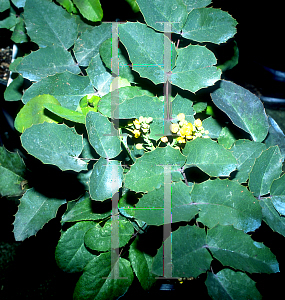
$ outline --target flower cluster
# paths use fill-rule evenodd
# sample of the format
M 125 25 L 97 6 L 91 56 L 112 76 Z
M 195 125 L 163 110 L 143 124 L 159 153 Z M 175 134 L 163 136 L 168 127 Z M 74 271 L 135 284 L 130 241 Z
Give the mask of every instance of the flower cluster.
M 177 136 L 175 140 L 175 143 L 179 145 L 184 144 L 185 144 L 187 140 L 193 140 L 198 137 L 208 137 L 207 134 L 209 134 L 208 130 L 204 130 L 203 125 L 202 127 L 202 122 L 200 119 L 196 119 L 193 124 L 185 120 L 185 116 L 183 113 L 179 113 L 176 118 L 177 122 L 170 125 L 170 130 L 173 134 Z M 168 138 L 165 136 L 161 138 L 161 141 L 165 143 L 168 141 Z

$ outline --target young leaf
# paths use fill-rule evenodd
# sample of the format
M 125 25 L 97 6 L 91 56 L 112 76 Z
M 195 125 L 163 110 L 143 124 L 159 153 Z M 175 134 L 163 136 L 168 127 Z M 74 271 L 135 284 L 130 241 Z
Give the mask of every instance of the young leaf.
M 201 274 L 207 271 L 210 267 L 211 262 L 212 258 L 210 254 L 205 247 L 206 241 L 206 234 L 204 229 L 193 226 L 186 226 L 184 227 L 180 227 L 179 229 L 172 233 L 172 237 L 167 238 L 172 240 L 172 256 L 171 265 L 166 265 L 167 262 L 164 261 L 163 249 L 163 245 L 159 248 L 153 262 L 153 268 L 152 272 L 163 277 L 165 268 L 172 267 L 172 277 L 196 277 Z
M 141 285 L 144 290 L 148 290 L 153 286 L 156 281 L 155 276 L 151 271 L 152 267 L 153 257 L 146 253 L 141 251 L 138 247 L 138 238 L 136 238 L 130 246 L 129 253 L 129 258 L 133 269 Z
M 94 166 L 90 177 L 89 188 L 90 195 L 93 200 L 103 201 L 109 198 L 112 198 L 115 193 L 118 192 L 119 188 L 122 186 L 123 170 L 121 166 L 119 161 L 115 160 L 106 160 L 102 156 Z
M 87 163 L 78 158 L 83 148 L 82 136 L 78 135 L 74 129 L 62 124 L 48 123 L 44 122 L 44 123 L 35 125 L 25 130 L 21 137 L 21 141 L 24 148 L 32 155 L 46 164 L 50 164 L 58 166 L 62 170 L 72 170 L 78 172 L 83 170 L 87 170 Z
M 237 164 L 236 160 L 230 151 L 225 149 L 225 148 L 214 141 L 210 139 L 196 138 L 195 140 L 188 142 L 183 150 L 183 155 L 187 156 L 186 167 L 196 166 L 209 175 L 217 177 L 220 176 L 229 176 L 230 173 L 236 169 Z
M 217 225 L 217 226 L 209 230 L 207 234 L 207 247 L 215 258 L 219 260 L 224 266 L 228 266 L 232 268 L 250 273 L 274 273 L 279 272 L 279 266 L 275 256 L 269 249 L 261 243 L 253 241 L 250 236 L 242 231 L 236 229 L 232 226 L 227 226 Z
M 76 41 L 74 47 L 74 53 L 77 61 L 80 66 L 88 66 L 92 58 L 99 54 L 99 48 L 102 43 L 106 40 L 110 38 L 112 34 L 112 25 L 109 23 L 103 23 L 99 26 L 93 27 L 94 28 L 84 31 Z
M 103 253 L 93 259 L 88 263 L 84 269 L 83 274 L 79 279 L 76 285 L 73 297 L 74 300 L 80 300 L 84 299 L 88 300 L 92 300 L 96 299 L 101 300 L 114 300 L 125 293 L 127 291 L 133 280 L 133 272 L 129 261 L 123 258 L 119 258 L 113 267 L 113 271 L 111 268 L 111 253 L 109 252 L 107 253 Z M 118 269 L 118 279 L 116 276 L 116 269 Z
M 33 98 L 39 95 L 44 94 L 49 94 L 55 97 L 59 102 L 62 106 L 72 110 L 76 110 L 79 104 L 81 98 L 89 94 L 94 94 L 94 88 L 93 88 L 89 78 L 81 76 L 75 75 L 69 72 L 64 72 L 53 76 L 49 76 L 34 84 L 29 88 L 25 92 L 22 100 L 25 104 Z
M 224 269 L 215 274 L 209 272 L 207 276 L 206 283 L 207 288 L 209 294 L 213 300 L 218 300 L 222 299 L 227 300 L 241 300 L 254 299 L 258 300 L 263 298 L 257 289 L 255 283 L 247 274 L 240 272 L 236 272 L 232 270 L 228 269 Z
M 85 245 L 92 250 L 101 251 L 111 251 L 112 229 L 112 221 L 108 221 L 104 224 L 104 228 L 99 225 L 101 224 L 97 224 L 87 231 L 84 238 Z M 119 221 L 119 232 L 116 238 L 118 239 L 119 247 L 122 247 L 127 244 L 131 237 L 134 232 L 134 229 L 132 225 L 129 221 L 123 219 Z
M 178 149 L 175 149 L 169 146 L 162 148 L 157 148 L 153 151 L 145 153 L 142 157 L 137 159 L 135 163 L 125 177 L 125 187 L 137 192 L 148 192 L 160 187 L 164 182 L 164 176 L 167 171 L 167 166 L 170 165 L 171 167 L 171 172 L 178 169 L 182 167 L 185 162 L 185 158 Z
M 70 48 L 74 43 L 77 37 L 77 24 L 74 17 L 59 6 L 52 2 L 47 0 L 26 0 L 25 7 L 25 21 L 28 34 L 33 42 L 37 43 L 41 47 L 51 46 L 56 45 L 62 47 L 66 50 Z M 68 28 L 68 30 L 64 30 L 64 28 Z
M 17 115 L 14 123 L 15 129 L 22 133 L 28 128 L 35 124 L 38 124 L 46 122 L 51 123 L 57 123 L 62 121 L 62 119 L 54 115 L 48 113 L 45 109 L 45 104 L 49 103 L 50 104 L 54 104 L 58 107 L 59 103 L 57 99 L 50 95 L 40 95 L 30 100 L 20 111 Z
M 120 140 L 114 128 L 112 123 L 110 123 L 106 117 L 97 112 L 89 111 L 86 116 L 86 127 L 89 141 L 92 146 L 100 156 L 110 159 L 116 157 L 121 151 Z
M 23 194 L 23 189 L 20 184 L 24 181 L 26 168 L 24 163 L 18 153 L 14 153 L 10 152 L 3 147 L 0 147 L 0 194 L 2 197 L 7 196 L 19 196 Z
M 250 134 L 253 140 L 257 142 L 262 142 L 268 134 L 268 129 L 269 127 L 267 117 L 263 105 L 259 98 L 244 88 L 233 83 L 228 81 L 222 80 L 219 88 L 212 93 L 211 96 L 213 101 L 220 109 L 226 113 L 235 125 L 242 129 L 246 132 Z
M 262 143 L 255 142 L 247 140 L 242 139 L 237 141 L 236 141 L 234 145 L 230 150 L 232 152 L 238 163 L 237 169 L 237 173 L 236 173 L 234 178 L 232 179 L 237 181 L 240 183 L 245 183 L 247 180 L 257 157 L 259 157 L 262 152 L 262 151 L 266 150 L 266 146 Z M 204 126 L 204 121 L 203 124 Z
M 249 181 L 248 185 L 251 192 L 257 197 L 268 194 L 270 190 L 270 187 L 274 179 L 277 179 L 280 175 L 282 171 L 282 159 L 280 151 L 278 146 L 273 146 L 268 149 L 262 152 L 262 153 L 256 160 L 254 164 L 251 172 L 249 176 Z
M 73 0 L 74 4 L 76 5 L 83 17 L 90 21 L 95 22 L 101 21 L 103 17 L 103 11 L 99 0 Z
M 223 180 L 218 179 L 214 180 L 210 180 L 203 182 L 200 184 L 195 184 L 191 193 L 191 201 L 196 204 L 199 211 L 199 221 L 211 228 L 218 224 L 225 225 L 232 225 L 236 228 L 248 232 L 253 231 L 260 227 L 262 219 L 261 207 L 253 195 L 248 191 L 246 187 L 242 186 L 236 182 L 228 180 Z
M 223 43 L 235 35 L 237 22 L 226 12 L 219 9 L 209 8 L 202 8 L 198 9 L 193 9 L 189 14 L 186 22 L 182 30 L 182 36 L 188 39 L 200 42 L 210 42 L 218 44 Z
M 40 49 L 24 57 L 21 62 L 16 68 L 16 71 L 22 75 L 23 77 L 28 79 L 31 81 L 38 81 L 48 76 L 52 75 L 66 71 L 76 74 L 80 74 L 80 68 L 75 64 L 71 54 L 61 47 L 57 46 L 48 46 L 48 47 Z
M 36 234 L 45 224 L 56 216 L 57 211 L 62 204 L 66 203 L 66 200 L 55 199 L 53 198 L 49 198 L 31 188 L 32 189 L 27 190 L 21 199 L 19 207 L 15 217 L 14 226 L 14 230 L 13 230 L 16 241 L 22 241 L 31 236 Z
M 284 173 L 281 177 L 273 181 L 273 182 L 270 188 L 271 199 L 273 204 L 275 208 L 280 214 L 284 216 L 285 214 L 285 177 Z
M 167 1 L 161 0 L 152 1 L 152 5 L 149 5 L 149 0 L 137 0 L 137 3 L 141 11 L 148 26 L 153 28 L 158 31 L 164 32 L 164 23 L 171 23 L 172 26 L 171 31 L 174 32 L 179 33 L 184 25 L 187 18 L 187 9 L 185 5 L 182 0 Z
M 63 271 L 71 273 L 76 272 L 82 272 L 85 266 L 90 260 L 94 258 L 94 254 L 91 254 L 86 248 L 84 244 L 84 236 L 87 231 L 94 226 L 94 222 L 78 222 L 63 233 L 57 245 L 55 252 L 55 257 L 57 264 Z

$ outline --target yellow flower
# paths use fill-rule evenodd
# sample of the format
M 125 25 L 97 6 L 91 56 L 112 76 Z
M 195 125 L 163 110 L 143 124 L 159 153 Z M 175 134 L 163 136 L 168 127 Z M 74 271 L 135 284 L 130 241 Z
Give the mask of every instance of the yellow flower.
M 178 137 L 177 140 L 178 143 L 186 143 L 186 140 L 182 137 Z
M 142 143 L 138 143 L 137 145 L 136 143 L 136 149 L 140 150 L 143 149 L 143 144 Z
M 183 125 L 183 126 L 180 130 L 181 137 L 182 136 L 191 136 L 192 134 L 193 129 L 193 125 L 190 123 L 186 124 L 188 125 Z
M 198 127 L 202 127 L 202 121 L 200 119 L 196 119 L 194 123 L 195 126 Z
M 141 134 L 139 130 L 135 129 L 133 132 L 135 138 L 138 138 L 140 135 Z
M 154 120 L 153 119 L 152 117 L 148 117 L 146 120 L 146 123 L 150 123 Z
M 175 123 L 173 124 L 171 124 L 170 127 L 170 131 L 173 133 L 177 133 L 179 129 L 179 125 Z
M 180 113 L 177 115 L 177 119 L 180 121 L 185 120 L 185 115 L 186 114 Z
M 164 137 L 161 137 L 161 141 L 165 143 L 168 142 L 168 138 L 166 136 L 162 136 Z
M 139 120 L 137 119 L 136 118 L 133 122 L 133 124 L 134 124 L 136 129 L 140 129 L 140 124 L 141 124 Z
M 193 139 L 193 136 L 191 134 L 190 136 L 186 136 L 186 139 L 189 140 Z
M 207 135 L 209 134 L 209 131 L 207 130 L 206 129 L 204 133 Z

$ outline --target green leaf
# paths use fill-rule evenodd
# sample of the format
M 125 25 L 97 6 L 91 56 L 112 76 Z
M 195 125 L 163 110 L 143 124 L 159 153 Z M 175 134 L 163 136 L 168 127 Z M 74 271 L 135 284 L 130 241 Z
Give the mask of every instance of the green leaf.
M 178 94 L 177 94 L 173 100 L 172 99 L 171 106 L 172 114 L 172 118 L 175 119 L 179 113 L 184 113 L 185 117 L 185 120 L 189 122 L 194 123 L 194 118 L 195 112 L 193 108 L 193 102 L 190 100 L 186 98 L 184 98 Z
M 103 11 L 99 0 L 73 0 L 74 4 L 76 5 L 83 17 L 90 21 L 95 22 L 101 21 L 103 17 Z
M 196 204 L 199 211 L 199 218 L 198 220 L 208 227 L 211 228 L 218 224 L 225 225 L 232 225 L 236 228 L 248 232 L 253 231 L 260 227 L 262 219 L 261 207 L 255 198 L 247 189 L 247 188 L 233 181 L 216 179 L 217 180 L 209 180 L 199 184 L 195 184 L 191 194 L 191 201 Z
M 72 13 L 77 13 L 77 10 L 74 5 L 72 1 L 73 0 L 56 0 L 57 2 L 67 10 L 67 12 Z
M 101 220 L 111 216 L 111 211 L 106 212 L 101 210 L 95 203 L 95 201 L 91 200 L 91 199 L 88 194 L 87 196 L 82 197 L 70 210 L 66 211 L 61 220 L 62 224 L 66 222 L 88 221 L 92 221 Z
M 31 236 L 35 235 L 45 224 L 56 216 L 57 211 L 62 204 L 66 203 L 66 200 L 62 200 L 53 198 L 49 198 L 31 188 L 32 189 L 27 190 L 21 199 L 19 207 L 15 217 L 14 226 L 14 230 L 13 230 L 16 241 L 22 241 Z
M 140 11 L 139 7 L 136 1 L 137 0 L 126 0 L 126 1 L 131 7 L 134 13 L 136 13 Z
M 218 300 L 222 299 L 227 300 L 233 300 L 262 299 L 262 297 L 258 290 L 257 290 L 255 282 L 247 275 L 241 272 L 236 272 L 232 270 L 228 269 L 224 269 L 215 274 L 209 272 L 207 276 L 206 283 L 207 288 L 209 294 L 213 300 Z
M 181 153 L 178 149 L 175 149 L 170 146 L 167 146 L 163 148 L 157 148 L 153 151 L 147 152 L 141 157 L 137 159 L 135 163 L 125 177 L 125 187 L 137 192 L 149 192 L 159 187 L 164 184 L 164 173 L 168 173 L 168 165 L 172 166 L 171 167 L 171 172 L 176 171 L 184 165 L 186 159 Z
M 76 111 L 63 107 L 58 103 L 59 104 L 50 103 L 46 103 L 45 102 L 44 107 L 56 115 L 60 117 L 71 121 L 77 123 L 85 124 L 85 115 Z M 28 106 L 31 101 L 29 101 L 26 105 L 25 107 Z M 37 97 L 42 97 L 40 96 L 39 96 Z
M 246 132 L 250 134 L 253 140 L 257 142 L 262 142 L 268 134 L 268 130 L 269 126 L 263 105 L 259 98 L 247 90 L 242 87 L 230 82 L 222 80 L 219 89 L 215 90 L 211 95 L 213 102 L 223 111 L 227 114 L 234 124 Z
M 274 207 L 270 198 L 263 198 L 259 200 L 259 201 L 262 208 L 263 219 L 268 226 L 274 231 L 277 232 L 285 237 L 285 217 L 281 216 Z
M 74 52 L 76 59 L 80 66 L 88 66 L 92 58 L 99 54 L 99 48 L 102 43 L 106 40 L 110 38 L 112 34 L 112 25 L 109 23 L 103 23 L 99 26 L 93 27 L 92 29 L 88 29 L 80 35 L 80 36 L 76 41 L 74 47 Z
M 138 248 L 138 238 L 136 238 L 132 243 L 130 246 L 129 253 L 129 259 L 131 263 L 133 269 L 141 285 L 144 290 L 148 290 L 153 286 L 156 281 L 155 276 L 151 271 L 152 267 L 153 257 L 146 253 L 142 251 Z
M 26 0 L 11 0 L 14 5 L 19 8 L 22 7 L 26 6 L 25 5 Z
M 182 36 L 188 39 L 200 42 L 209 42 L 219 44 L 225 42 L 236 34 L 236 28 L 237 22 L 226 12 L 219 9 L 209 8 L 201 8 L 199 9 L 193 9 L 189 14 L 186 22 L 182 30 Z
M 90 178 L 89 189 L 90 195 L 92 199 L 100 201 L 104 201 L 105 199 L 112 198 L 115 193 L 118 192 L 119 188 L 122 186 L 123 170 L 121 166 L 119 161 L 115 160 L 106 160 L 102 156 L 94 166 Z
M 207 271 L 210 267 L 211 262 L 212 258 L 210 254 L 205 247 L 206 241 L 206 234 L 204 229 L 193 226 L 187 226 L 181 227 L 179 229 L 172 233 L 172 277 L 196 277 L 201 274 Z M 153 262 L 153 273 L 158 275 L 163 276 L 163 269 L 168 266 L 164 266 L 163 255 L 163 246 L 159 248 Z
M 224 148 L 229 149 L 230 149 L 236 140 L 236 139 L 233 133 L 228 127 L 224 127 L 221 132 L 218 138 L 218 143 L 224 147 Z
M 266 146 L 262 143 L 255 142 L 247 140 L 241 139 L 237 141 L 236 141 L 234 145 L 230 150 L 233 154 L 233 155 L 237 160 L 238 164 L 237 168 L 237 172 L 234 176 L 233 180 L 237 180 L 240 183 L 245 183 L 249 177 L 249 173 L 250 173 L 257 157 L 259 157 L 262 152 L 262 151 L 266 150 Z
M 124 208 L 127 213 L 132 215 L 133 214 L 135 218 L 139 219 L 145 222 L 149 225 L 160 225 L 164 224 L 164 209 L 166 198 L 166 191 L 163 185 L 159 189 L 155 189 L 144 195 L 136 205 L 135 208 Z M 193 203 L 190 194 L 193 186 L 187 186 L 183 181 L 168 183 L 171 184 L 171 195 L 169 200 L 171 201 L 171 212 L 172 222 L 189 221 L 198 213 L 198 209 L 196 203 Z M 163 183 L 167 185 L 167 182 Z
M 227 150 L 222 146 L 210 139 L 204 138 L 197 138 L 194 140 L 186 143 L 186 145 L 183 151 L 183 155 L 187 156 L 186 167 L 196 166 L 209 175 L 214 177 L 223 176 L 229 176 L 231 172 L 235 170 L 237 165 L 237 161 L 229 150 Z
M 20 184 L 24 181 L 26 168 L 24 163 L 18 153 L 14 153 L 10 152 L 3 147 L 0 147 L 0 194 L 2 197 L 9 196 L 21 196 L 24 192 Z
M 84 238 L 85 245 L 92 250 L 101 251 L 110 251 L 111 247 L 112 231 L 112 221 L 107 221 L 104 225 L 104 227 L 100 226 L 100 224 L 97 224 L 87 231 Z M 124 219 L 118 221 L 119 231 L 117 238 L 119 243 L 119 247 L 122 247 L 127 244 L 131 237 L 134 232 L 134 228 L 130 222 Z
M 269 193 L 271 184 L 272 184 L 273 180 L 278 178 L 281 174 L 282 170 L 282 159 L 280 151 L 278 146 L 273 146 L 268 149 L 262 152 L 262 153 L 256 160 L 254 164 L 251 172 L 249 176 L 249 181 L 248 185 L 251 192 L 257 197 L 264 195 Z
M 250 236 L 242 231 L 236 229 L 232 226 L 226 226 L 218 225 L 208 231 L 207 238 L 207 247 L 215 258 L 221 262 L 223 266 L 228 266 L 232 268 L 250 273 L 274 273 L 279 272 L 279 266 L 275 256 L 269 249 L 261 243 L 253 241 Z
M 153 1 L 151 6 L 148 0 L 136 0 L 141 12 L 143 15 L 147 25 L 155 29 L 155 30 L 164 32 L 164 24 L 170 22 L 172 26 L 171 31 L 174 32 L 179 33 L 184 25 L 187 18 L 187 8 L 182 0 L 167 1 L 159 0 Z
M 28 128 L 35 124 L 38 124 L 46 122 L 51 123 L 57 123 L 62 121 L 62 119 L 49 113 L 49 112 L 45 110 L 45 104 L 49 103 L 58 106 L 59 104 L 57 99 L 50 95 L 40 95 L 32 99 L 24 106 L 22 108 L 17 115 L 14 123 L 15 129 L 22 133 Z
M 208 119 L 203 120 L 203 125 L 204 129 L 209 131 L 209 132 L 208 136 L 213 139 L 214 139 L 218 138 L 222 130 L 222 126 L 220 124 L 217 120 L 210 116 L 210 117 L 206 118 Z
M 1 13 L 10 8 L 10 1 L 8 0 L 1 0 L 0 5 L 0 11 Z
M 285 177 L 284 173 L 281 177 L 273 181 L 273 182 L 270 188 L 271 199 L 273 204 L 275 208 L 280 214 L 284 216 L 285 214 Z
M 127 291 L 133 280 L 133 272 L 131 267 L 130 262 L 125 259 L 120 257 L 113 267 L 113 270 L 111 270 L 111 253 L 109 252 L 107 253 L 103 253 L 91 260 L 84 269 L 83 274 L 79 279 L 76 285 L 73 297 L 74 300 L 83 300 L 81 299 L 90 300 L 98 299 L 103 300 L 114 300 L 125 293 Z M 118 268 L 119 274 L 118 278 L 116 278 L 116 268 Z M 113 272 L 115 273 L 113 278 Z
M 100 156 L 110 159 L 116 157 L 121 151 L 120 140 L 111 122 L 104 116 L 97 112 L 89 111 L 86 116 L 86 127 L 88 135 L 89 141 L 92 146 Z
M 217 62 L 217 61 L 213 53 L 205 47 L 200 46 L 196 45 L 190 45 L 187 47 L 178 49 L 178 57 L 176 63 L 176 65 L 172 71 L 171 80 L 173 85 L 175 85 L 185 90 L 190 91 L 194 93 L 199 90 L 206 87 L 210 86 L 220 79 L 221 71 L 214 66 Z
M 268 135 L 264 141 L 267 147 L 278 145 L 279 148 L 281 152 L 282 157 L 282 161 L 284 161 L 285 157 L 285 136 L 283 132 L 279 126 L 275 121 L 274 119 L 269 116 L 268 115 L 269 127 L 269 131 Z
M 119 73 L 120 77 L 125 78 L 130 82 L 135 82 L 134 76 L 134 72 L 132 70 L 130 61 L 126 58 L 128 57 L 126 51 L 122 45 L 123 44 L 119 43 L 118 51 L 117 56 L 118 54 L 119 68 Z M 102 43 L 99 50 L 101 58 L 104 63 L 109 70 L 113 69 L 112 68 L 111 63 L 112 65 L 112 38 L 108 39 Z
M 78 172 L 83 170 L 87 170 L 87 163 L 78 158 L 83 148 L 82 136 L 78 135 L 74 129 L 62 124 L 46 123 L 38 124 L 26 129 L 24 133 L 21 136 L 21 141 L 24 148 L 32 155 L 46 164 L 50 164 L 58 166 L 62 170 L 72 170 Z
M 25 21 L 28 34 L 33 42 L 37 43 L 41 47 L 57 45 L 58 47 L 62 47 L 67 50 L 73 45 L 77 37 L 77 25 L 74 17 L 59 6 L 54 3 L 50 1 L 44 0 L 26 0 L 25 8 Z M 68 28 L 68 30 L 64 29 Z
M 207 107 L 207 102 L 196 102 L 193 106 L 193 108 L 195 112 L 195 113 L 199 113 L 204 111 Z
M 100 58 L 99 54 L 96 55 L 96 56 L 92 58 L 90 63 L 89 66 L 86 71 L 92 83 L 97 90 L 99 94 L 101 97 L 109 93 L 110 91 L 110 86 L 112 82 L 112 75 L 107 71 Z
M 94 254 L 91 254 L 86 248 L 84 244 L 84 236 L 86 232 L 94 226 L 94 222 L 78 222 L 62 234 L 55 251 L 55 257 L 57 264 L 63 271 L 71 273 L 78 272 L 82 272 L 86 264 L 93 258 L 94 258 Z
M 164 44 L 164 35 L 161 33 L 157 33 L 145 24 L 128 22 L 124 24 L 119 24 L 120 40 L 125 47 L 128 53 L 130 60 L 132 63 L 132 69 L 140 74 L 141 77 L 147 78 L 156 84 L 163 83 L 164 81 L 164 66 L 163 62 Z M 175 64 L 176 52 L 174 44 L 169 41 L 169 47 L 171 47 L 171 51 L 172 55 L 171 60 L 171 65 L 173 68 Z
M 18 21 L 16 25 L 12 34 L 11 39 L 14 43 L 18 44 L 28 42 L 29 40 L 29 39 L 26 33 L 26 29 L 25 25 L 24 20 L 22 17 L 18 17 L 17 21 Z
M 39 81 L 45 77 L 66 71 L 76 74 L 80 74 L 80 69 L 75 63 L 70 53 L 65 50 L 61 47 L 57 46 L 48 46 L 48 47 L 40 49 L 24 57 L 20 63 L 16 68 L 16 71 L 22 75 L 23 77 L 28 79 L 31 81 Z
M 54 75 L 55 76 L 49 76 L 36 83 L 33 84 L 30 88 L 25 91 L 22 101 L 26 104 L 29 100 L 41 94 L 49 94 L 55 97 L 59 102 L 62 106 L 74 110 L 76 110 L 79 104 L 81 98 L 89 94 L 93 94 L 94 90 L 92 86 L 89 78 L 72 74 L 68 72 L 63 73 Z
M 8 16 L 2 20 L 0 20 L 0 29 L 4 28 L 8 29 L 12 31 L 14 27 L 17 23 L 18 20 L 17 19 L 16 13 L 12 6 L 10 6 L 9 16 Z
M 6 101 L 20 101 L 23 95 L 22 89 L 23 89 L 24 78 L 20 75 L 18 73 L 18 75 L 7 87 L 4 93 L 4 97 Z
M 183 0 L 184 3 L 187 7 L 187 11 L 189 12 L 194 9 L 196 8 L 200 8 L 205 7 L 211 3 L 213 1 L 209 0 Z

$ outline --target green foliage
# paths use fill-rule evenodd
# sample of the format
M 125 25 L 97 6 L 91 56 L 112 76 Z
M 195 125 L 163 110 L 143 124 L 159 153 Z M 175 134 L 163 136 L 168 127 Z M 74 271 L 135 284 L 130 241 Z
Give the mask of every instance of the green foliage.
M 154 286 L 157 276 L 165 276 L 165 253 L 167 245 L 171 245 L 171 277 L 197 277 L 206 272 L 205 282 L 209 295 L 214 299 L 261 299 L 260 294 L 248 273 L 279 273 L 279 266 L 275 257 L 263 243 L 254 241 L 250 234 L 259 228 L 263 220 L 275 231 L 285 237 L 285 177 L 282 172 L 285 150 L 285 136 L 273 119 L 267 116 L 260 100 L 250 92 L 231 82 L 220 80 L 221 74 L 215 55 L 207 46 L 226 42 L 235 35 L 237 23 L 229 14 L 218 9 L 205 7 L 212 1 L 204 0 L 147 1 L 143 0 L 127 1 L 135 12 L 141 11 L 145 23 L 133 22 L 111 24 L 101 23 L 103 12 L 99 1 L 83 0 L 27 0 L 13 2 L 17 8 L 24 7 L 24 18 L 20 15 L 18 24 L 10 1 L 1 1 L 0 10 L 11 10 L 10 17 L 0 26 L 24 32 L 25 38 L 38 45 L 38 49 L 17 59 L 10 67 L 19 76 L 7 89 L 5 95 L 7 101 L 21 100 L 24 105 L 16 117 L 15 126 L 21 135 L 21 142 L 26 155 L 39 164 L 47 164 L 55 172 L 60 169 L 63 175 L 72 174 L 83 188 L 79 196 L 63 199 L 51 185 L 39 190 L 37 184 L 26 180 L 26 168 L 19 155 L 0 147 L 0 192 L 2 196 L 21 197 L 14 224 L 15 240 L 21 241 L 35 234 L 50 220 L 54 218 L 60 206 L 67 202 L 65 210 L 61 217 L 62 233 L 55 252 L 56 263 L 66 272 L 83 272 L 74 290 L 74 299 L 116 299 L 126 292 L 136 276 L 143 289 L 148 290 Z M 119 80 L 112 73 L 112 31 L 117 25 L 119 34 Z M 171 222 L 176 228 L 164 242 L 162 236 L 149 237 L 149 229 L 163 226 Z M 168 85 L 165 71 L 168 67 L 172 93 L 162 95 L 162 84 Z M 169 32 L 176 33 L 174 42 L 164 35 L 165 26 L 163 22 L 173 22 Z M 200 90 L 207 91 L 210 86 L 212 91 L 208 104 L 195 92 Z M 21 94 L 22 78 L 31 81 L 31 86 Z M 164 48 L 170 49 L 169 66 L 165 63 Z M 216 259 L 224 268 L 212 271 L 212 267 Z M 113 246 L 119 247 L 119 258 Z

